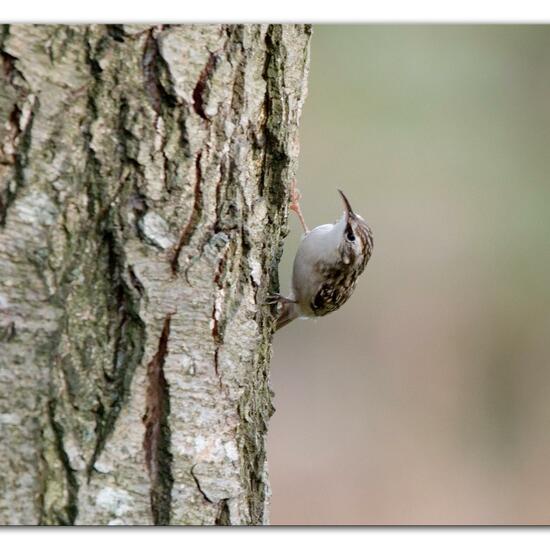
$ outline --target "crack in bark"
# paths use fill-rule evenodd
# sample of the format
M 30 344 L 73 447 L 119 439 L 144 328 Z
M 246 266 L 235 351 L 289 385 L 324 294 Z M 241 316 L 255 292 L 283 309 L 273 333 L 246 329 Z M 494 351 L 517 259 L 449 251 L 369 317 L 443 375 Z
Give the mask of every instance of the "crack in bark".
M 113 431 L 122 407 L 128 398 L 130 385 L 136 368 L 141 362 L 144 351 L 145 327 L 138 313 L 138 303 L 133 296 L 123 277 L 126 264 L 122 251 L 118 247 L 118 240 L 108 215 L 104 222 L 104 227 L 98 227 L 99 241 L 106 250 L 101 256 L 106 255 L 106 265 L 111 295 L 109 317 L 115 321 L 112 338 L 114 343 L 111 367 L 110 372 L 103 369 L 105 384 L 97 400 L 96 415 L 96 444 L 87 468 L 88 481 L 93 471 L 95 463 L 105 446 L 108 438 Z
M 269 129 L 268 124 L 271 114 L 269 76 L 269 69 L 272 63 L 273 51 L 273 43 L 271 39 L 270 32 L 273 25 L 269 25 L 264 39 L 265 49 L 265 58 L 262 76 L 266 84 L 264 99 L 262 107 L 262 115 L 260 123 L 263 130 L 262 143 L 262 161 L 261 176 L 259 180 L 259 190 L 260 196 L 264 194 L 265 185 L 267 176 L 267 170 L 268 150 L 267 146 Z
M 217 302 L 217 297 L 215 297 L 211 316 L 212 318 L 212 337 L 215 345 L 214 358 L 214 368 L 216 376 L 221 380 L 219 370 L 219 352 L 220 348 L 223 343 L 223 328 L 219 317 L 218 308 L 222 305 Z M 219 262 L 214 279 L 214 283 L 217 288 L 216 294 L 219 295 L 223 290 L 223 286 L 220 282 L 222 278 L 227 256 L 227 251 Z
M 156 353 L 147 367 L 147 374 L 148 386 L 146 392 L 146 410 L 143 420 L 145 427 L 145 433 L 143 445 L 145 453 L 145 458 L 151 482 L 150 496 L 153 519 L 156 525 L 166 525 L 170 524 L 171 508 L 171 492 L 173 481 L 171 469 L 172 463 L 172 456 L 170 450 L 170 444 L 171 436 L 168 422 L 169 412 L 169 387 L 164 375 L 164 365 L 168 350 L 168 342 L 170 334 L 171 314 L 165 318 Z
M 158 117 L 161 115 L 161 111 L 163 106 L 173 109 L 176 104 L 176 99 L 162 86 L 160 72 L 164 62 L 160 52 L 158 42 L 155 33 L 162 30 L 167 26 L 163 25 L 158 28 L 153 28 L 148 31 L 147 38 L 145 42 L 144 50 L 142 60 L 142 68 L 144 79 L 144 88 L 147 94 L 149 101 Z
M 199 252 L 194 257 L 190 259 L 185 269 L 184 275 L 188 284 L 189 280 L 188 274 L 193 265 L 202 258 L 207 244 L 212 242 L 219 234 L 229 234 L 231 238 L 231 233 L 234 228 L 235 224 L 227 227 L 227 233 L 224 229 L 225 224 L 221 223 L 221 191 L 222 185 L 225 179 L 227 169 L 225 165 L 226 159 L 220 160 L 220 176 L 216 184 L 215 195 L 215 209 L 216 215 L 214 221 L 210 223 L 203 229 L 200 240 L 196 247 Z
M 221 193 L 222 185 L 226 178 L 227 168 L 227 157 L 222 157 L 220 161 L 220 175 L 216 184 L 215 193 L 215 208 L 216 216 L 213 227 L 213 232 L 216 233 L 222 230 L 220 223 L 221 205 Z
M 87 35 L 86 44 L 86 58 L 94 82 L 87 88 L 89 116 L 82 132 L 86 139 L 85 192 L 87 196 L 88 222 L 75 238 L 69 264 L 64 269 L 59 285 L 60 302 L 65 303 L 70 295 L 78 292 L 78 287 L 73 281 L 73 272 L 86 266 L 87 260 L 85 252 L 87 243 L 98 243 L 97 258 L 92 265 L 99 271 L 89 275 L 92 285 L 103 280 L 109 284 L 99 287 L 107 294 L 104 301 L 106 307 L 100 313 L 110 319 L 111 330 L 108 339 L 112 344 L 112 356 L 105 356 L 100 375 L 99 391 L 92 410 L 94 414 L 96 439 L 92 455 L 85 469 L 89 482 L 95 469 L 95 464 L 113 431 L 122 408 L 128 397 L 133 376 L 143 357 L 145 337 L 145 326 L 139 314 L 139 302 L 141 295 L 134 292 L 132 286 L 134 282 L 122 245 L 123 230 L 121 219 L 117 217 L 117 201 L 125 192 L 125 188 L 129 180 L 130 170 L 125 171 L 123 167 L 135 165 L 135 161 L 129 156 L 126 143 L 129 138 L 123 124 L 128 108 L 124 96 L 119 98 L 120 104 L 116 118 L 121 147 L 117 151 L 117 160 L 121 166 L 114 192 L 110 193 L 102 173 L 103 165 L 93 146 L 93 122 L 101 118 L 96 98 L 101 97 L 103 85 L 102 70 L 96 56 L 101 54 L 103 40 L 94 48 Z M 106 38 L 111 45 L 113 38 Z
M 124 30 L 124 26 L 120 24 L 107 24 L 106 26 L 107 34 L 117 42 L 123 43 L 126 38 L 126 34 Z
M 135 273 L 134 266 L 130 265 L 128 267 L 128 273 L 129 279 L 132 285 L 136 290 L 140 298 L 145 296 L 145 289 L 143 285 Z
M 153 34 L 153 28 L 148 33 L 145 44 L 142 62 L 142 67 L 144 78 L 144 86 L 145 90 L 148 95 L 151 104 L 158 116 L 161 111 L 161 87 L 159 82 L 158 73 L 157 61 L 160 55 L 157 41 Z
M 229 508 L 228 503 L 228 499 L 222 499 L 219 504 L 219 507 L 217 515 L 215 519 L 215 525 L 220 526 L 227 526 L 231 525 Z
M 218 61 L 218 54 L 211 52 L 208 60 L 199 77 L 199 79 L 192 93 L 193 103 L 193 107 L 196 113 L 204 120 L 209 121 L 210 119 L 205 112 L 205 107 L 204 105 L 206 92 L 208 88 L 207 85 L 211 76 L 217 65 Z
M 286 205 L 288 197 L 284 183 L 286 179 L 285 174 L 290 164 L 290 159 L 284 145 L 279 136 L 278 127 L 284 123 L 282 104 L 285 96 L 284 85 L 283 65 L 280 61 L 281 51 L 282 31 L 280 25 L 269 25 L 265 38 L 266 57 L 263 76 L 266 81 L 266 88 L 264 104 L 265 113 L 264 136 L 264 155 L 262 167 L 262 175 L 260 179 L 260 192 L 264 194 L 267 182 L 271 185 L 267 186 L 267 200 L 276 207 L 272 211 L 277 212 Z
M 201 487 L 200 482 L 198 478 L 194 472 L 194 468 L 198 465 L 194 463 L 190 470 L 191 476 L 192 476 L 197 488 L 201 494 L 207 502 L 213 504 L 213 502 L 207 495 Z
M 195 483 L 198 490 L 206 501 L 211 504 L 217 504 L 218 509 L 214 521 L 215 525 L 223 526 L 227 526 L 231 525 L 230 515 L 228 503 L 229 499 L 223 498 L 217 503 L 211 500 L 206 493 L 202 488 L 199 480 L 197 476 L 194 471 L 197 464 L 194 464 L 190 470 L 191 475 Z
M 55 447 L 60 461 L 64 470 L 67 486 L 67 500 L 64 508 L 65 515 L 56 514 L 56 518 L 59 524 L 69 525 L 73 526 L 78 514 L 78 493 L 79 489 L 77 480 L 64 447 L 64 429 L 62 425 L 55 420 L 56 401 L 52 399 L 48 403 L 48 418 L 55 437 Z
M 183 229 L 171 260 L 170 264 L 173 275 L 176 275 L 179 269 L 179 257 L 182 249 L 189 243 L 191 238 L 199 223 L 202 213 L 203 206 L 202 203 L 202 192 L 201 188 L 202 178 L 202 170 L 201 165 L 202 151 L 199 151 L 195 159 L 195 176 L 194 203 L 190 217 L 186 225 Z
M 192 96 L 193 102 L 193 110 L 204 120 L 210 122 L 210 117 L 205 110 L 206 96 L 209 91 L 211 78 L 217 67 L 221 59 L 221 53 L 227 51 L 227 47 L 232 37 L 231 27 L 240 27 L 237 25 L 230 25 L 224 26 L 222 25 L 219 31 L 219 36 L 227 35 L 223 45 L 215 51 L 211 52 L 205 65 L 193 90 Z
M 214 367 L 215 373 L 219 380 L 220 386 L 222 385 L 221 375 L 219 371 L 219 354 L 221 346 L 223 345 L 227 321 L 226 316 L 222 316 L 221 311 L 226 313 L 230 307 L 225 296 L 222 302 L 218 302 L 217 297 L 223 292 L 227 292 L 227 285 L 224 279 L 226 271 L 226 267 L 235 254 L 236 244 L 234 240 L 230 240 L 223 255 L 218 264 L 214 278 L 214 284 L 216 288 L 216 294 L 211 315 L 212 323 L 212 328 L 211 332 L 215 347 L 214 354 Z

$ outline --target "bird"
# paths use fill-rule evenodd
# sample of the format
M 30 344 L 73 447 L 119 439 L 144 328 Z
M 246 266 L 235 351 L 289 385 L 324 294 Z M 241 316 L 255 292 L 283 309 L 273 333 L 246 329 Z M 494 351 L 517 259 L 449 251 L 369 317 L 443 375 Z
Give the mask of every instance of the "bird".
M 304 231 L 304 233 L 294 259 L 291 289 L 290 295 L 286 297 L 279 294 L 271 294 L 268 299 L 268 304 L 277 304 L 278 312 L 274 330 L 278 330 L 298 318 L 312 318 L 324 316 L 340 308 L 352 295 L 358 278 L 364 270 L 372 254 L 374 245 L 372 230 L 363 218 L 354 212 L 346 195 L 338 189 L 344 204 L 344 214 L 336 223 L 319 225 L 310 231 L 305 222 L 299 203 L 300 195 L 293 181 L 290 196 L 291 200 L 289 208 L 297 214 Z

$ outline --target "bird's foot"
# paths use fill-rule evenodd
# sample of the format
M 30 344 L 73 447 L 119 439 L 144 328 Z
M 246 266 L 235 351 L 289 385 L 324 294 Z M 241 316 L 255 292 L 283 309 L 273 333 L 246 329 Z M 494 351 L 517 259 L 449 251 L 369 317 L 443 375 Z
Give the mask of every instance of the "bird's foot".
M 304 233 L 308 233 L 309 231 L 304 219 L 299 202 L 302 196 L 296 186 L 296 180 L 293 180 L 291 184 L 290 195 L 290 202 L 289 209 L 296 213 L 304 230 Z
M 289 303 L 297 303 L 296 301 L 289 298 L 285 297 L 280 294 L 276 293 L 273 293 L 269 294 L 264 302 L 265 305 L 269 305 Z

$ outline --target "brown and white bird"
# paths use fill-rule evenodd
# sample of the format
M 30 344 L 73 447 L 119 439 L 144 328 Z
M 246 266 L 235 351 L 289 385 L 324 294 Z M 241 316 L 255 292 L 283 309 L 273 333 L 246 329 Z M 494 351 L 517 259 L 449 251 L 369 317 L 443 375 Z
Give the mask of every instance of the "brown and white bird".
M 291 294 L 288 298 L 277 294 L 270 297 L 270 303 L 280 303 L 276 327 L 276 331 L 298 317 L 310 318 L 323 316 L 341 307 L 349 298 L 354 290 L 358 276 L 362 273 L 372 253 L 373 247 L 372 231 L 363 218 L 354 212 L 346 196 L 339 190 L 345 209 L 342 218 L 334 224 L 321 225 L 309 231 L 305 223 L 298 201 L 299 196 L 293 184 L 290 208 L 297 213 L 305 232 L 294 259 Z

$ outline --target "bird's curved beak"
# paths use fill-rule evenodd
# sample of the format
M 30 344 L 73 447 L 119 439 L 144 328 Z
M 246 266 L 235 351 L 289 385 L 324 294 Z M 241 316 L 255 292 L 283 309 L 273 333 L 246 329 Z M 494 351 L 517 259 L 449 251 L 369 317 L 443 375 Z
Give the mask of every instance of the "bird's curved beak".
M 340 194 L 344 203 L 345 208 L 346 222 L 350 217 L 354 217 L 355 215 L 352 209 L 351 205 L 349 201 L 343 192 L 339 189 L 337 190 Z

